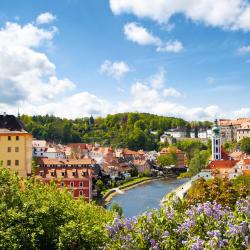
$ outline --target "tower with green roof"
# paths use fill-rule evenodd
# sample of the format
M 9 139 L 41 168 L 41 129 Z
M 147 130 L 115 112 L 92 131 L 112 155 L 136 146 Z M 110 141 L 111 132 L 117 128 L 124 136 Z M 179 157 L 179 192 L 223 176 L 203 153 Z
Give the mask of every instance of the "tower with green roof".
M 215 123 L 212 129 L 212 160 L 221 160 L 222 156 L 221 158 L 221 139 L 220 126 L 219 128 L 217 120 L 216 118 Z

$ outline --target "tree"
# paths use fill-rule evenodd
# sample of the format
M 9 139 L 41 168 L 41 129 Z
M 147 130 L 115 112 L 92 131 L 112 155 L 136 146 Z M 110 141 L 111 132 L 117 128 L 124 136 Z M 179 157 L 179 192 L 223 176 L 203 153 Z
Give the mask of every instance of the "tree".
M 158 156 L 157 161 L 158 164 L 162 167 L 166 166 L 175 165 L 177 161 L 177 157 L 176 153 L 172 152 L 169 153 L 165 155 L 162 155 Z
M 240 142 L 240 145 L 241 151 L 246 152 L 244 153 L 250 154 L 250 139 L 249 137 L 245 137 L 247 138 L 243 138 Z
M 100 180 L 97 180 L 96 184 L 96 188 L 98 192 L 101 192 L 103 190 L 104 186 L 103 181 L 99 179 Z
M 113 212 L 118 213 L 116 214 L 120 216 L 118 217 L 122 217 L 123 213 L 123 210 L 120 204 L 115 202 L 114 201 L 110 207 L 110 210 Z

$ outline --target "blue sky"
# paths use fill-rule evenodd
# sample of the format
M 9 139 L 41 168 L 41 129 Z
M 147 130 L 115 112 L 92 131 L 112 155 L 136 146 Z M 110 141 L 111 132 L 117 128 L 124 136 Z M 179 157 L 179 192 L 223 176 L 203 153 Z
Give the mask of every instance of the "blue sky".
M 182 117 L 189 120 L 229 117 L 250 116 L 250 111 L 248 94 L 250 87 L 250 5 L 248 1 L 242 0 L 221 1 L 209 0 L 200 1 L 196 0 L 187 1 L 175 0 L 164 1 L 156 0 L 148 1 L 134 0 L 70 0 L 40 1 L 28 0 L 24 1 L 2 0 L 0 6 L 0 54 L 2 54 L 0 61 L 0 112 L 16 113 L 18 107 L 22 113 L 33 114 L 53 114 L 65 117 L 80 117 L 92 114 L 96 116 L 128 111 L 137 111 Z

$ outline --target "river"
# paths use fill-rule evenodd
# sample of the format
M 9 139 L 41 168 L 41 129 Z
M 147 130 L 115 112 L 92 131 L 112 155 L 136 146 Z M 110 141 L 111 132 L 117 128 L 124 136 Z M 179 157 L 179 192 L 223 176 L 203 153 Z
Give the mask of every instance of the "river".
M 133 188 L 126 191 L 122 194 L 115 195 L 112 200 L 109 206 L 114 202 L 118 203 L 122 206 L 125 217 L 131 217 L 136 216 L 144 212 L 149 209 L 158 208 L 160 207 L 160 202 L 165 194 L 169 193 L 187 181 L 186 179 L 165 179 L 163 180 L 157 180 L 143 184 L 141 184 Z

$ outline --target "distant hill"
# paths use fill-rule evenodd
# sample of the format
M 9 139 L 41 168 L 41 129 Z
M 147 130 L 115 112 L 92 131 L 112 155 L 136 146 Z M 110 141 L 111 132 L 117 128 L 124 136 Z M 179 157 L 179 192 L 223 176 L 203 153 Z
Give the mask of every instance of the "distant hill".
M 179 127 L 189 127 L 193 125 L 184 120 L 179 118 L 161 116 L 145 113 L 134 113 L 120 113 L 112 115 L 108 115 L 104 118 L 100 117 L 95 118 L 91 117 L 80 118 L 72 120 L 47 115 L 43 116 L 40 115 L 36 116 L 21 115 L 21 120 L 24 124 L 27 130 L 32 133 L 35 138 L 40 139 L 44 139 L 48 141 L 53 141 L 59 143 L 81 142 L 88 143 L 98 143 L 104 146 L 121 147 L 127 147 L 135 150 L 139 149 L 150 150 L 157 149 L 158 147 L 157 143 L 161 134 L 166 130 Z M 158 131 L 154 135 L 150 131 Z

